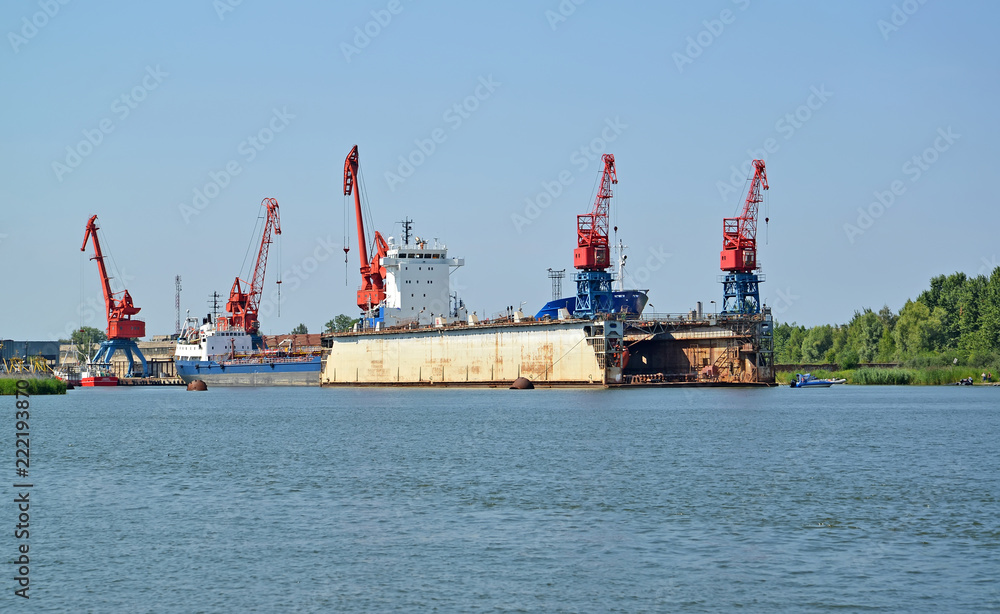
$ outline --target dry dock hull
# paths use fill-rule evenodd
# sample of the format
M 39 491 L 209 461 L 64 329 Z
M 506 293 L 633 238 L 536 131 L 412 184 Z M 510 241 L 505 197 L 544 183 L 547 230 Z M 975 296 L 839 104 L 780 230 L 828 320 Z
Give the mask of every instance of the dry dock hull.
M 602 386 L 607 387 L 654 386 L 753 386 L 774 384 L 770 345 L 770 314 L 745 316 L 700 318 L 689 317 L 658 321 L 571 320 L 437 327 L 325 335 L 321 386 L 453 386 L 506 387 L 518 377 L 526 377 L 538 387 Z
M 598 325 L 592 322 L 544 322 L 508 325 L 485 325 L 375 332 L 332 336 L 324 340 L 327 347 L 321 385 L 378 385 L 401 386 L 423 385 L 508 386 L 517 377 L 525 377 L 539 385 L 603 385 L 608 378 L 614 379 L 617 367 L 604 368 L 600 351 L 604 341 L 603 332 L 597 333 Z M 619 340 L 622 323 L 612 322 L 608 327 L 617 327 Z

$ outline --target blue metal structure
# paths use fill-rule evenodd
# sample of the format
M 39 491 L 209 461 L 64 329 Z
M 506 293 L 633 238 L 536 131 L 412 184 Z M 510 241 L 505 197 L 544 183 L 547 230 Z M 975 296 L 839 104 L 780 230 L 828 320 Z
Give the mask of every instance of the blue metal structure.
M 723 284 L 724 296 L 721 314 L 756 314 L 761 312 L 761 306 L 759 295 L 759 283 L 764 281 L 764 276 L 753 273 L 730 273 L 720 277 Z
M 148 372 L 147 362 L 144 356 L 139 349 L 134 339 L 122 339 L 108 339 L 102 342 L 96 354 L 91 362 L 99 364 L 106 364 L 110 365 L 112 357 L 116 352 L 121 351 L 125 354 L 128 361 L 128 368 L 126 377 L 145 377 Z M 142 368 L 140 374 L 136 375 L 134 368 L 135 366 L 135 357 L 138 357 Z
M 612 277 L 607 271 L 579 271 L 574 275 L 577 286 L 577 294 L 574 312 L 575 317 L 589 318 L 599 314 L 611 314 L 614 310 L 612 298 Z

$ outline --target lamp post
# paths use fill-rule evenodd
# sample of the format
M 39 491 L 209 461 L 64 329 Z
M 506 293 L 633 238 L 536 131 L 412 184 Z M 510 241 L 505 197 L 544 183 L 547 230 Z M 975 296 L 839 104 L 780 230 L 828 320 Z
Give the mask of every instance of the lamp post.
M 713 300 L 709 302 L 713 305 L 713 312 L 717 317 L 716 303 L 717 302 Z

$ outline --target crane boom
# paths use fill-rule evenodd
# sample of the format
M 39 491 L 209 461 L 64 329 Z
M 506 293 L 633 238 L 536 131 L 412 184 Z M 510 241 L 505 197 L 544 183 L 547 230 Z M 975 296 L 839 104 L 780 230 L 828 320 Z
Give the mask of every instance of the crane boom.
M 762 200 L 761 190 L 768 190 L 768 186 L 764 160 L 753 160 L 754 174 L 742 213 L 739 217 L 724 218 L 723 239 L 723 248 L 720 255 L 720 268 L 724 271 L 743 273 L 749 273 L 757 269 L 756 250 L 756 233 L 759 204 Z
M 272 234 L 281 234 L 278 202 L 273 198 L 264 198 L 260 205 L 266 207 L 266 217 L 260 245 L 249 283 L 236 276 L 226 307 L 231 316 L 222 320 L 230 327 L 241 328 L 251 335 L 257 335 L 259 328 L 258 314 L 263 287 L 269 247 L 272 242 Z
M 359 157 L 358 146 L 355 144 L 345 160 L 343 189 L 345 197 L 353 195 L 359 246 L 360 268 L 362 283 L 357 295 L 357 305 L 363 311 L 367 311 L 381 303 L 385 298 L 384 280 L 387 273 L 381 263 L 388 252 L 388 244 L 378 231 L 374 231 L 372 249 L 374 253 L 370 260 L 365 232 L 358 181 Z
M 93 241 L 95 255 L 90 260 L 97 260 L 107 314 L 110 318 L 115 302 L 111 289 L 109 277 L 108 277 L 103 255 L 97 234 L 98 227 L 96 224 L 97 215 L 93 215 L 88 221 L 85 230 L 85 236 L 81 247 L 81 251 L 86 251 L 88 240 Z
M 127 289 L 123 291 L 121 298 L 116 298 L 112 290 L 97 232 L 99 228 L 96 223 L 97 215 L 92 215 L 88 221 L 85 230 L 85 235 L 80 251 L 86 251 L 88 241 L 92 241 L 95 255 L 90 258 L 97 261 L 99 274 L 106 307 L 106 316 L 108 324 L 107 335 L 109 339 L 131 339 L 145 336 L 145 323 L 140 320 L 132 320 L 131 317 L 139 312 L 141 308 L 134 306 L 132 298 Z
M 578 245 L 574 252 L 574 266 L 578 269 L 592 271 L 605 271 L 610 265 L 608 210 L 612 196 L 612 184 L 618 184 L 613 154 L 603 154 L 602 159 L 604 165 L 601 182 L 592 211 L 588 214 L 578 215 L 577 236 Z

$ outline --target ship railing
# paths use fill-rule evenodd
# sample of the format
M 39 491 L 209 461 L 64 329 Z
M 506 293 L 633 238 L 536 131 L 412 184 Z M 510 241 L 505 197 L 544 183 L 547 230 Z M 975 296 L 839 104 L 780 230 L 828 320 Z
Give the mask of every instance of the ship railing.
M 749 319 L 761 319 L 763 314 L 739 314 L 703 313 L 699 315 L 693 309 L 691 312 L 683 313 L 669 313 L 645 312 L 637 319 L 641 321 L 664 322 L 708 322 L 745 321 Z
M 277 357 L 267 357 L 268 362 L 272 362 L 277 364 L 286 363 L 294 363 L 305 362 L 314 357 L 314 355 L 304 355 L 297 355 Z M 253 358 L 231 358 L 233 359 L 223 358 L 217 361 L 221 364 L 227 365 L 239 365 L 260 364 L 260 357 Z
M 268 357 L 278 357 L 290 354 L 292 355 L 302 353 L 312 353 L 321 352 L 323 348 L 320 346 L 296 346 L 290 350 L 288 350 L 281 348 L 269 348 L 262 350 L 258 350 L 251 354 L 241 354 L 241 356 Z

